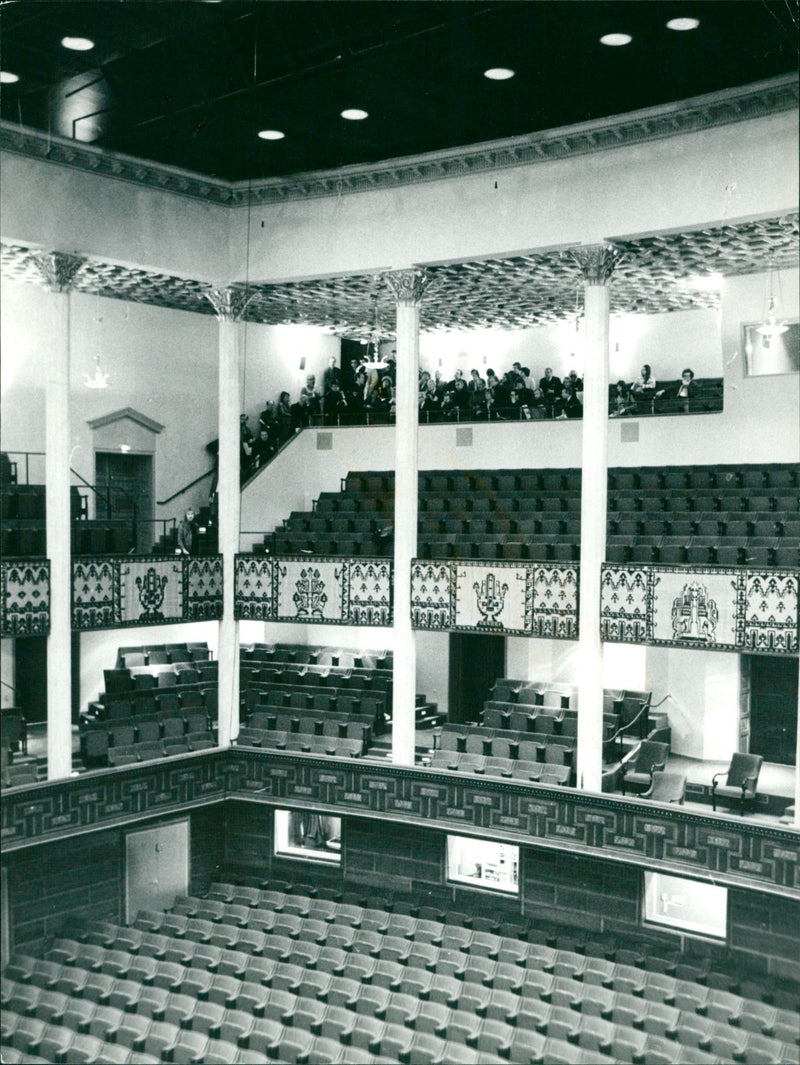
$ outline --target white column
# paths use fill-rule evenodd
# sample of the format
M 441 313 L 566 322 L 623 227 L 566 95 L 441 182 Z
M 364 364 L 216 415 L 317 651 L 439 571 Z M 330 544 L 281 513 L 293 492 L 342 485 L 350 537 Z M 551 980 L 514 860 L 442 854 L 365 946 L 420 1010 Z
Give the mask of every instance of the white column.
M 218 744 L 227 748 L 239 734 L 239 624 L 234 618 L 234 560 L 239 547 L 241 497 L 240 488 L 240 433 L 241 395 L 240 322 L 247 305 L 252 297 L 242 290 L 229 287 L 212 290 L 206 293 L 216 312 L 219 325 L 219 362 L 218 393 L 219 419 L 218 486 L 218 549 L 223 558 L 223 614 L 219 626 L 218 661 Z
M 598 792 L 602 790 L 603 695 L 603 648 L 600 636 L 600 592 L 601 565 L 605 557 L 607 501 L 607 466 L 609 343 L 609 279 L 620 253 L 607 245 L 571 251 L 581 269 L 584 279 L 584 308 L 585 342 L 582 440 L 581 545 L 579 596 L 579 649 L 577 780 L 579 788 Z
M 423 269 L 408 269 L 384 275 L 396 299 L 397 378 L 396 393 L 393 612 L 394 647 L 393 652 L 392 759 L 395 764 L 413 765 L 415 756 L 416 649 L 411 623 L 411 561 L 417 550 L 418 477 L 418 382 L 420 302 L 430 279 Z
M 798 688 L 798 712 L 795 765 L 794 788 L 794 826 L 800 829 L 800 682 Z M 800 658 L 798 661 L 798 667 L 800 670 Z
M 45 415 L 46 549 L 50 564 L 50 630 L 47 642 L 47 778 L 51 780 L 69 776 L 72 769 L 71 696 L 72 692 L 71 646 L 70 426 L 70 286 L 85 260 L 77 256 L 56 252 L 42 252 L 35 256 L 36 264 L 50 292 L 48 332 L 48 354 Z

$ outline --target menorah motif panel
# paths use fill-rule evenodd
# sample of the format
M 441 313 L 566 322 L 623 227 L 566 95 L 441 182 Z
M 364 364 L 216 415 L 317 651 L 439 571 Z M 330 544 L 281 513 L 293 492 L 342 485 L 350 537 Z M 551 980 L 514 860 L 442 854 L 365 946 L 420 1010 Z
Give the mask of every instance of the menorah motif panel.
M 86 558 L 72 561 L 72 629 L 84 630 L 219 619 L 222 615 L 223 562 L 220 555 L 195 557 L 181 556 L 122 556 Z
M 561 566 L 526 562 L 488 562 L 470 560 L 438 561 L 414 559 L 411 572 L 412 628 L 445 631 L 465 631 L 561 639 L 578 639 L 578 589 L 579 571 L 576 565 Z
M 352 624 L 362 626 L 390 626 L 392 622 L 393 578 L 391 561 L 384 558 L 354 558 L 319 556 L 272 556 L 264 559 L 242 554 L 236 558 L 234 599 L 236 620 L 284 621 L 317 624 Z
M 3 560 L 0 566 L 0 599 L 1 603 L 0 622 L 0 635 L 7 637 L 42 636 L 48 634 L 50 627 L 50 565 L 47 559 L 31 559 L 17 558 L 11 561 Z
M 798 589 L 800 574 L 790 571 L 716 567 L 662 566 L 614 567 L 603 565 L 601 577 L 601 637 L 606 641 L 665 645 L 747 653 L 796 654 L 798 649 Z

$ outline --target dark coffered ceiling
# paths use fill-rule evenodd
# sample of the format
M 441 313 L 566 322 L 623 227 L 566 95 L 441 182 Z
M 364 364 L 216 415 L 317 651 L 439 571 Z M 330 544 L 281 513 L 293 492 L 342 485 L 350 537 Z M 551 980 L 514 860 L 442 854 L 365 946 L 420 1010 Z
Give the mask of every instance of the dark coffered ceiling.
M 20 80 L 2 85 L 2 118 L 9 122 L 86 140 L 98 147 L 232 181 L 253 180 L 383 160 L 515 136 L 658 105 L 789 73 L 797 69 L 797 6 L 794 0 L 627 0 L 618 3 L 598 0 L 312 0 L 196 2 L 192 0 L 47 2 L 20 0 L 0 5 L 1 66 Z M 667 29 L 667 19 L 688 16 L 700 19 L 700 27 L 687 33 Z M 598 38 L 609 32 L 627 32 L 633 39 L 626 47 L 603 47 Z M 87 37 L 95 43 L 89 51 L 69 51 L 60 44 L 65 36 Z M 508 81 L 490 81 L 482 73 L 489 67 L 509 67 L 517 73 Z M 370 114 L 364 121 L 346 121 L 340 111 L 359 107 Z M 283 131 L 283 140 L 265 141 L 256 135 L 265 128 Z

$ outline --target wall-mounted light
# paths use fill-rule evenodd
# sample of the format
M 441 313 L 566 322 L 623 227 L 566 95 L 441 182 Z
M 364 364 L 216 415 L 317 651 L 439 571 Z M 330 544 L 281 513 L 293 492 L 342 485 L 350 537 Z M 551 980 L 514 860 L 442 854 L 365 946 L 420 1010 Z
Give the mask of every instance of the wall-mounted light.
M 100 355 L 95 355 L 95 370 L 94 375 L 84 374 L 85 382 L 85 387 L 93 389 L 104 389 L 109 387 L 109 374 L 101 371 L 100 364 Z

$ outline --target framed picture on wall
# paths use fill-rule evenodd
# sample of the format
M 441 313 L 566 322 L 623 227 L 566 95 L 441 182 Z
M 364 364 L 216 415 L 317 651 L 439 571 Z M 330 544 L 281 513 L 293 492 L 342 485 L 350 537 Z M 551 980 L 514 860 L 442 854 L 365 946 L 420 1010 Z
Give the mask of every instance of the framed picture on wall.
M 782 321 L 780 326 L 786 326 L 782 333 L 764 332 L 764 322 L 746 323 L 742 325 L 742 344 L 745 355 L 745 371 L 747 376 L 756 376 L 800 373 L 800 320 Z

